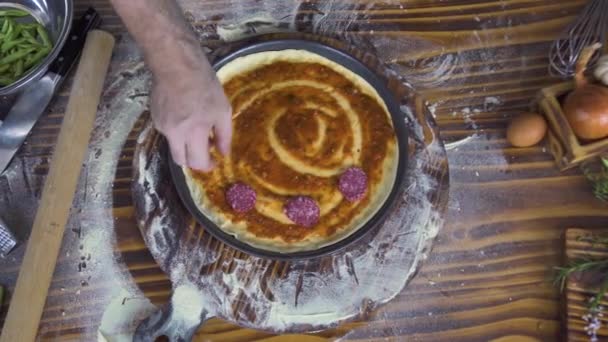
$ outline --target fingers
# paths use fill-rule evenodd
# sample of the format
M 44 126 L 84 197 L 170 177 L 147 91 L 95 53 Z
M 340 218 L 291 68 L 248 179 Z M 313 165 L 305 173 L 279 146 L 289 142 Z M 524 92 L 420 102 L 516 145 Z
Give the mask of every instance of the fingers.
M 215 164 L 210 155 L 210 146 L 209 137 L 211 129 L 205 125 L 199 125 L 182 129 L 173 130 L 166 136 L 169 143 L 171 154 L 175 163 L 182 166 L 186 166 L 199 171 L 207 172 L 214 168 Z
M 223 155 L 228 155 L 230 152 L 232 136 L 232 123 L 231 110 L 227 113 L 218 118 L 214 128 L 215 130 L 215 140 L 218 148 Z
M 210 171 L 214 167 L 214 163 L 210 156 L 209 145 L 210 128 L 202 125 L 194 127 L 189 130 L 186 137 L 186 159 L 189 167 L 198 170 L 206 172 Z
M 168 140 L 171 153 L 173 159 L 175 163 L 181 166 L 185 166 L 187 162 L 186 155 L 186 147 L 185 142 L 182 135 L 176 134 L 167 135 L 167 140 Z

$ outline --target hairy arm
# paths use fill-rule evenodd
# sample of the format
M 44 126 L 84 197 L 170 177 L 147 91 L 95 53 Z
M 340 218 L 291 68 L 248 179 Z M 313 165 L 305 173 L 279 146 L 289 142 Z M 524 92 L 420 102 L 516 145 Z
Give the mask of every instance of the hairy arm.
M 206 171 L 213 167 L 213 161 L 209 154 L 211 130 L 215 131 L 216 141 L 221 152 L 225 154 L 229 152 L 232 131 L 231 120 L 231 109 L 222 87 L 192 31 L 184 20 L 181 10 L 175 0 L 110 0 L 126 26 L 141 48 L 146 62 L 153 74 L 153 87 L 151 97 L 151 111 L 156 128 L 165 135 L 169 143 L 174 160 L 179 164 Z

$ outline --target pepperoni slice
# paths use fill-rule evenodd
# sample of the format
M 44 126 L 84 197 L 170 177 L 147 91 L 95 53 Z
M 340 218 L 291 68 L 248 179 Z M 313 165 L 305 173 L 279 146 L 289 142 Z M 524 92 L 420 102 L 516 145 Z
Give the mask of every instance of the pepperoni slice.
M 284 207 L 284 212 L 290 220 L 299 225 L 306 227 L 312 227 L 319 221 L 320 211 L 318 204 L 315 200 L 307 196 L 298 196 L 292 198 L 287 201 Z
M 363 198 L 366 194 L 368 185 L 367 176 L 365 172 L 361 168 L 355 167 L 349 167 L 340 177 L 338 186 L 340 191 L 347 200 L 352 202 L 357 201 Z
M 235 211 L 240 213 L 244 213 L 252 210 L 255 206 L 256 201 L 257 197 L 256 193 L 254 189 L 248 185 L 241 182 L 238 182 L 231 185 L 226 192 L 226 199 L 231 208 Z

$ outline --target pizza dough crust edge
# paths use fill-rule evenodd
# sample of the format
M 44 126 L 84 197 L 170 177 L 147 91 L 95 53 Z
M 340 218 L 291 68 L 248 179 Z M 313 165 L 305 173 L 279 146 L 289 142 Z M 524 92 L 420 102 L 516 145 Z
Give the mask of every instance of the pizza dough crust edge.
M 374 184 L 369 183 L 370 189 L 367 196 L 371 196 L 370 200 L 365 209 L 351 219 L 350 224 L 329 237 L 324 237 L 312 234 L 297 242 L 286 242 L 279 237 L 270 238 L 259 237 L 248 231 L 246 223 L 242 222 L 234 222 L 214 206 L 207 197 L 202 186 L 194 180 L 192 172 L 188 167 L 182 167 L 187 185 L 193 201 L 200 211 L 226 233 L 232 235 L 238 240 L 259 249 L 283 253 L 289 253 L 315 250 L 335 243 L 349 236 L 361 228 L 383 205 L 391 191 L 396 178 L 399 151 L 396 138 L 388 145 L 387 155 L 384 161 L 381 182 Z M 384 110 L 392 126 L 393 121 L 384 101 L 370 84 L 360 76 L 339 64 L 317 54 L 304 50 L 288 49 L 290 50 L 270 51 L 260 52 L 236 58 L 224 66 L 217 72 L 217 76 L 223 85 L 234 77 L 251 71 L 260 67 L 282 61 L 297 63 L 315 63 L 323 65 L 339 73 L 354 84 L 358 89 L 374 99 Z

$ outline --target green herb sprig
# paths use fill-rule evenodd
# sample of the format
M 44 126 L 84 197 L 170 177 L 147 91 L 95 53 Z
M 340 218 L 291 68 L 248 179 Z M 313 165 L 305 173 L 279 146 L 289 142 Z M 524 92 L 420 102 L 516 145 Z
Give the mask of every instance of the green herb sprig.
M 555 267 L 556 273 L 554 283 L 559 286 L 561 291 L 563 291 L 568 277 L 575 273 L 582 272 L 596 272 L 602 275 L 600 286 L 596 295 L 592 299 L 590 303 L 590 310 L 596 310 L 600 305 L 601 301 L 608 292 L 608 259 L 598 259 L 587 257 L 574 260 L 564 267 Z M 582 237 L 577 240 L 584 241 L 603 246 L 608 247 L 608 236 L 594 236 L 592 237 Z
M 24 23 L 15 21 L 30 16 L 28 12 L 18 9 L 6 9 L 0 11 L 0 86 L 6 86 L 13 83 L 33 68 L 51 52 L 53 46 L 47 32 L 43 26 L 32 18 L 33 23 Z
M 601 164 L 600 169 L 601 170 L 597 171 L 592 167 L 587 164 L 583 164 L 581 167 L 584 175 L 591 181 L 593 188 L 593 192 L 596 197 L 604 202 L 608 202 L 608 158 L 603 157 L 600 158 Z

